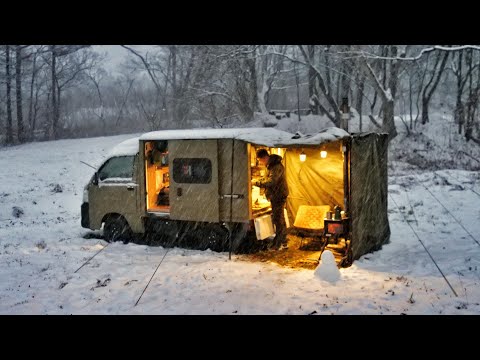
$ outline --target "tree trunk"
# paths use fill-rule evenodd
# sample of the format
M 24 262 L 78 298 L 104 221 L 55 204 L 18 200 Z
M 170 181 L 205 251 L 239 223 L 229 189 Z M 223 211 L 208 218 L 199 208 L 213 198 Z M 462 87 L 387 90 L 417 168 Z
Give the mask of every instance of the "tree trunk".
M 172 81 L 173 109 L 173 121 L 178 124 L 179 120 L 178 111 L 177 97 L 178 93 L 177 78 L 177 50 L 175 45 L 171 46 L 170 45 L 171 67 L 172 76 Z
M 268 113 L 266 105 L 266 95 L 268 87 L 267 82 L 268 61 L 267 56 L 264 51 L 262 52 L 256 49 L 255 55 L 255 72 L 257 75 L 253 80 L 255 83 L 257 106 L 258 110 L 262 113 Z
M 457 123 L 458 121 L 458 134 L 462 134 L 462 128 L 465 121 L 464 110 L 464 106 L 461 97 L 461 93 L 459 90 L 457 93 L 456 102 L 456 106 L 454 112 L 454 118 Z
M 409 113 L 410 121 L 409 130 L 413 130 L 413 109 L 412 98 L 413 92 L 412 87 L 413 89 L 412 80 L 412 76 L 410 73 L 409 78 Z
M 388 84 L 388 88 L 390 89 L 390 93 L 391 97 L 386 101 L 384 101 L 384 108 L 383 127 L 386 132 L 388 132 L 390 140 L 396 137 L 398 133 L 397 132 L 394 120 L 395 101 L 398 85 L 398 77 L 400 64 L 399 60 L 395 59 L 398 53 L 398 49 L 396 45 L 392 45 L 389 50 L 390 50 L 390 54 L 394 59 L 390 61 L 390 74 Z
M 474 88 L 473 83 L 473 50 L 471 50 L 466 54 L 469 54 L 467 63 L 469 67 L 469 92 L 468 99 L 466 103 L 467 110 L 466 108 L 465 137 L 467 142 L 472 139 L 475 108 L 477 107 L 478 88 Z
M 6 45 L 6 86 L 7 116 L 6 140 L 6 144 L 9 145 L 13 144 L 13 133 L 12 122 L 13 116 L 12 118 L 11 97 L 11 85 L 10 62 L 10 45 Z
M 356 104 L 356 109 L 359 115 L 359 132 L 363 131 L 362 130 L 362 116 L 363 100 L 364 92 L 363 94 L 365 84 L 363 75 L 358 75 L 358 86 Z
M 57 120 L 57 138 L 60 134 L 61 137 L 62 133 L 60 127 L 60 115 L 61 97 L 61 90 L 57 83 L 57 104 L 56 108 L 55 117 Z
M 351 69 L 350 60 L 346 59 L 343 59 L 342 64 L 343 72 L 342 70 L 341 81 L 341 97 L 338 102 L 338 103 L 342 103 L 341 102 L 344 98 L 349 97 L 349 93 L 351 80 Z M 346 45 L 344 51 L 350 51 L 351 47 L 352 46 Z
M 38 104 L 39 94 L 40 88 L 39 90 L 38 86 L 35 92 L 35 99 L 33 107 L 33 113 L 31 130 L 32 138 L 34 138 L 34 134 L 36 127 L 36 122 L 38 110 Z
M 309 107 L 311 111 L 312 114 L 317 115 L 319 113 L 317 104 L 318 103 L 313 100 L 316 96 L 315 91 L 315 87 L 316 75 L 315 71 L 312 67 L 308 67 L 308 79 L 309 101 Z M 313 45 L 308 45 L 308 53 L 311 62 L 314 62 L 315 52 L 315 46 Z
M 300 49 L 304 58 L 310 67 L 314 69 L 316 73 L 317 78 L 319 87 L 334 112 L 334 119 L 333 121 L 336 127 L 340 127 L 341 123 L 341 116 L 338 104 L 327 89 L 325 83 L 325 81 L 319 71 L 310 60 L 309 56 L 302 46 L 299 46 Z M 332 117 L 328 114 L 327 114 L 330 119 Z
M 29 139 L 33 139 L 33 134 L 34 130 L 33 125 L 33 109 L 34 99 L 33 101 L 34 88 L 36 73 L 36 53 L 33 55 L 32 72 L 30 84 L 30 91 L 29 108 L 28 115 L 29 133 L 30 131 L 29 136 L 28 134 Z
M 246 61 L 246 65 L 249 71 L 249 75 L 247 84 L 250 84 L 247 88 L 247 93 L 249 96 L 250 107 L 255 111 L 258 111 L 258 100 L 257 93 L 258 89 L 257 84 L 257 78 L 256 63 L 255 59 L 248 58 L 244 61 Z
M 56 73 L 56 60 L 55 45 L 52 45 L 51 51 L 52 55 L 51 72 L 51 82 L 52 100 L 51 105 L 52 103 L 52 131 L 53 139 L 57 139 L 58 133 L 58 128 L 57 105 L 56 90 L 57 86 Z
M 458 59 L 457 68 L 454 72 L 457 82 L 457 89 L 456 104 L 454 112 L 454 122 L 458 124 L 458 133 L 461 134 L 464 121 L 463 114 L 464 109 L 463 108 L 462 98 L 463 90 L 462 72 L 463 62 L 462 63 L 463 55 L 463 50 L 458 52 Z
M 342 94 L 342 89 L 341 91 L 342 83 L 342 76 L 339 74 L 337 74 L 336 95 L 336 102 L 337 104 L 341 104 L 342 100 L 341 98 Z M 342 62 L 341 71 L 342 72 L 344 71 L 344 67 Z M 340 125 L 339 126 L 340 128 Z
M 325 64 L 326 90 L 330 95 L 332 94 L 331 85 L 330 63 L 330 61 L 329 54 L 331 45 L 327 45 L 325 48 L 325 53 L 324 51 L 325 59 Z
M 389 139 L 393 139 L 397 136 L 397 132 L 396 127 L 394 121 L 394 107 L 395 103 L 393 99 L 386 102 L 383 107 L 383 123 L 382 130 L 389 134 Z
M 383 131 L 387 132 L 389 137 L 389 141 L 396 137 L 397 133 L 394 121 L 395 98 L 397 86 L 398 74 L 399 67 L 398 60 L 391 60 L 390 69 L 390 78 L 388 82 L 389 89 L 385 89 L 380 82 L 378 77 L 372 68 L 368 63 L 364 57 L 361 63 L 367 75 L 369 76 L 376 91 L 381 97 L 382 101 L 382 105 L 381 109 L 383 113 L 383 120 L 382 127 Z M 386 84 L 385 78 L 387 75 L 386 66 L 383 67 L 384 76 L 383 83 Z M 396 57 L 396 47 L 392 46 L 392 52 Z M 369 118 L 373 121 L 373 115 Z
M 297 97 L 297 111 L 298 119 L 299 123 L 301 121 L 300 108 L 300 104 L 299 85 L 299 79 L 298 72 L 296 68 L 296 63 L 294 63 L 294 70 L 296 83 Z
M 425 125 L 428 121 L 429 123 L 429 113 L 428 111 L 429 101 L 427 98 L 423 97 L 422 100 L 422 124 Z
M 446 51 L 439 67 L 436 79 L 435 80 L 435 75 L 438 63 L 440 59 L 440 53 L 438 56 L 437 61 L 434 67 L 434 72 L 430 81 L 426 86 L 423 92 L 422 101 L 422 124 L 426 124 L 429 120 L 428 109 L 430 100 L 438 85 L 440 79 L 443 73 L 449 53 L 450 52 Z M 432 82 L 433 80 L 433 84 L 429 90 L 429 86 Z
M 23 119 L 22 88 L 22 73 L 21 75 L 22 61 L 21 46 L 16 44 L 16 95 L 17 117 L 17 133 L 18 141 L 21 143 L 25 142 L 25 132 Z

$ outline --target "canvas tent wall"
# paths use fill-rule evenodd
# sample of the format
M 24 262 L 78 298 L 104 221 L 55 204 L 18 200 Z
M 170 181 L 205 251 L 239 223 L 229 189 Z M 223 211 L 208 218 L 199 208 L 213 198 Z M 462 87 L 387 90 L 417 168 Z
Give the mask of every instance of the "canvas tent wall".
M 382 245 L 389 242 L 390 230 L 388 219 L 388 172 L 387 165 L 388 135 L 376 133 L 354 134 L 351 139 L 350 204 L 352 223 L 352 236 L 351 249 L 352 261 L 367 253 L 380 249 Z

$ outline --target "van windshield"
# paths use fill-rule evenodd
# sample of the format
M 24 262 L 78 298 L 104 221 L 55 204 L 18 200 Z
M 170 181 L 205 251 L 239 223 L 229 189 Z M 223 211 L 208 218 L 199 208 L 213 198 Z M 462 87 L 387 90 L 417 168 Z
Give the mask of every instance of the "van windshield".
M 133 168 L 134 156 L 122 156 L 112 158 L 107 161 L 98 172 L 99 180 L 103 181 L 107 179 L 118 179 L 131 180 L 133 177 Z

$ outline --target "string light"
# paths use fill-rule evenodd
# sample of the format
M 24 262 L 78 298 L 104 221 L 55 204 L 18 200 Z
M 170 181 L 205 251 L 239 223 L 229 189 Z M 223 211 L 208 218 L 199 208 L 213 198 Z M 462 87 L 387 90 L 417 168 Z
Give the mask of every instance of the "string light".
M 327 152 L 325 147 L 324 144 L 321 148 L 320 155 L 321 158 L 326 158 L 327 156 Z
M 306 160 L 306 155 L 302 149 L 302 151 L 300 155 L 300 160 L 301 162 L 305 162 Z

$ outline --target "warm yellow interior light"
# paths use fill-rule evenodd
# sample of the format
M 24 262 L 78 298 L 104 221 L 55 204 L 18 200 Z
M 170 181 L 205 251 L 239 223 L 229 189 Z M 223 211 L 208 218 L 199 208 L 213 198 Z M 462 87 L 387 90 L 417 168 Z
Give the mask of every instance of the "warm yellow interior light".
M 324 218 L 326 217 L 326 213 L 331 210 L 329 205 L 310 206 L 304 205 L 300 205 L 297 213 L 295 218 L 294 227 L 312 230 L 320 230 L 324 228 Z
M 327 156 L 327 151 L 323 150 L 320 152 L 321 159 L 322 158 L 326 158 Z

